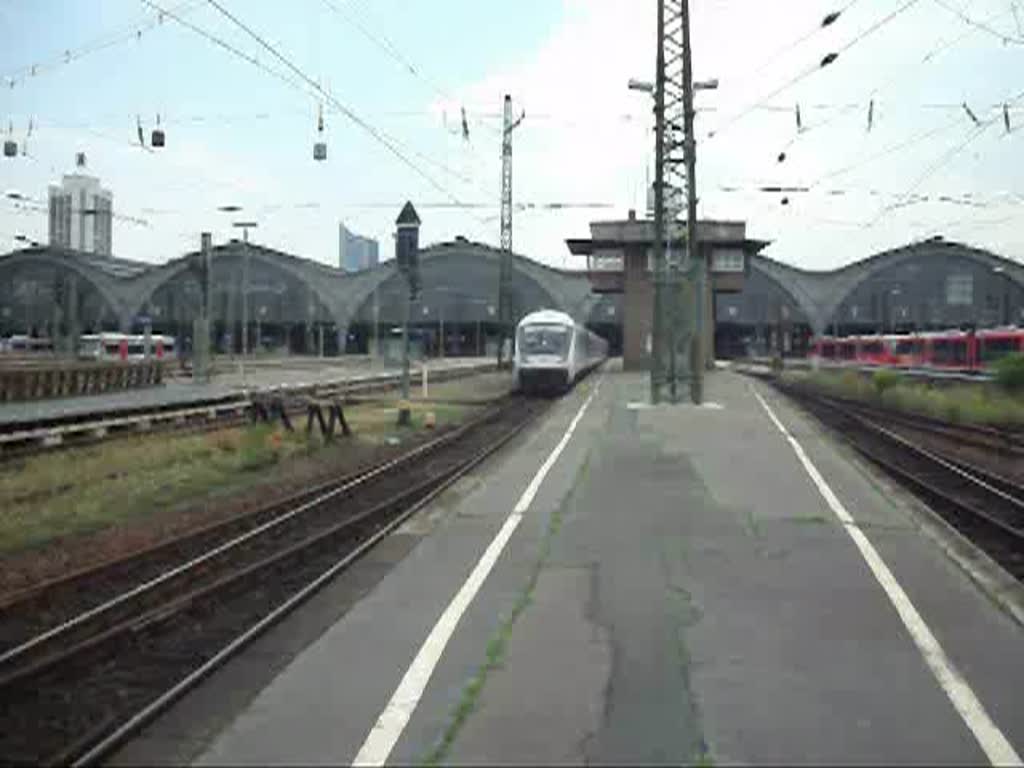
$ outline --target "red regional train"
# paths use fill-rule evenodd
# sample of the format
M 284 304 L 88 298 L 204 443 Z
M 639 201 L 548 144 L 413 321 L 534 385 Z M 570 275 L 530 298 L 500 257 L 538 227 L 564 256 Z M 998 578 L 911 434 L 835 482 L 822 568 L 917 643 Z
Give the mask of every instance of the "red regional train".
M 966 372 L 979 372 L 987 370 L 995 361 L 1009 354 L 1024 354 L 1024 328 L 1007 327 L 972 331 L 954 330 L 908 334 L 868 335 L 841 337 L 824 336 L 813 339 L 808 355 L 812 361 L 828 364 L 874 365 L 903 368 L 925 368 Z

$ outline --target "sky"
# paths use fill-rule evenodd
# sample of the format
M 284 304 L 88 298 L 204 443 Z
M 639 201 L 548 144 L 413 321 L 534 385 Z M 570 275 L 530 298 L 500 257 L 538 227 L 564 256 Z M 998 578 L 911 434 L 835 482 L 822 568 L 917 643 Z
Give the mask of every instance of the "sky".
M 588 222 L 644 211 L 653 161 L 652 102 L 649 95 L 626 89 L 629 78 L 654 79 L 656 0 L 293 0 L 288 3 L 216 0 L 221 7 L 270 45 L 266 48 L 207 0 L 0 0 L 0 127 L 26 154 L 0 160 L 0 188 L 45 203 L 47 186 L 73 170 L 75 152 L 86 152 L 88 168 L 114 195 L 114 251 L 117 256 L 159 263 L 198 247 L 200 231 L 212 231 L 217 243 L 235 235 L 234 220 L 257 221 L 253 241 L 326 263 L 338 264 L 338 223 L 380 241 L 383 258 L 391 257 L 393 222 L 404 200 L 413 200 L 422 218 L 421 244 L 464 237 L 497 245 L 499 237 L 501 107 L 506 92 L 524 118 L 513 134 L 514 250 L 542 262 L 566 269 L 584 266 L 566 250 L 565 238 L 588 236 Z M 771 241 L 764 254 L 805 269 L 829 269 L 936 233 L 1024 261 L 1024 1 L 1006 0 L 690 0 L 695 79 L 718 79 L 719 88 L 696 93 L 697 184 L 700 217 L 746 220 L 748 236 Z M 5 198 L 0 201 L 0 252 L 14 246 L 15 234 L 46 241 L 46 208 Z M 136 138 L 139 123 L 148 137 L 158 118 L 168 140 L 164 149 L 142 148 Z M 321 110 L 328 160 L 312 159 Z M 760 191 L 765 185 L 797 188 L 786 194 Z M 468 141 L 459 127 L 462 109 L 467 113 Z M 835 10 L 841 15 L 827 28 L 820 21 Z M 829 52 L 839 53 L 832 65 L 818 65 Z M 274 57 L 277 52 L 308 81 Z

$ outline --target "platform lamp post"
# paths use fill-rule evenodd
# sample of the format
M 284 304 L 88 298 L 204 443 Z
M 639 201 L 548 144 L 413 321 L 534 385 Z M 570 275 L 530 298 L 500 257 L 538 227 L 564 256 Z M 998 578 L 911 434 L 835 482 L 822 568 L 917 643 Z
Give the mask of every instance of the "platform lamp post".
M 197 383 L 209 383 L 210 377 L 212 282 L 212 235 L 208 232 L 201 232 L 201 249 L 193 266 L 200 288 L 200 303 L 198 316 L 193 322 L 193 380 Z
M 409 398 L 410 394 L 410 352 L 409 327 L 412 302 L 418 294 L 420 285 L 419 270 L 418 235 L 421 221 L 411 202 L 406 202 L 396 220 L 395 251 L 397 270 L 406 277 L 407 289 L 404 303 L 402 334 L 402 355 L 401 400 L 399 406 L 397 422 L 399 426 L 408 426 L 411 421 Z
M 241 297 L 242 301 L 242 358 L 248 357 L 250 351 L 249 336 L 249 310 L 248 306 L 250 271 L 249 230 L 258 227 L 258 223 L 250 221 L 235 221 L 231 226 L 243 230 L 243 272 Z

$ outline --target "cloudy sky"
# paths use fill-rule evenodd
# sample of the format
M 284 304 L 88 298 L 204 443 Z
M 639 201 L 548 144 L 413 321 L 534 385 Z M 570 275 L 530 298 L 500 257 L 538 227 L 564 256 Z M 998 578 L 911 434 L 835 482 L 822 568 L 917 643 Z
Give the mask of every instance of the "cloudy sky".
M 71 170 L 76 151 L 86 151 L 89 167 L 114 193 L 116 255 L 159 263 L 197 245 L 202 229 L 230 238 L 232 218 L 217 207 L 236 204 L 259 225 L 256 241 L 328 263 L 337 263 L 337 222 L 378 239 L 390 257 L 392 222 L 404 199 L 420 207 L 425 243 L 461 236 L 496 244 L 499 227 L 501 100 L 505 92 L 526 116 L 514 136 L 515 228 L 515 250 L 555 266 L 573 266 L 563 239 L 587 234 L 590 219 L 623 217 L 629 207 L 643 209 L 652 159 L 651 97 L 626 88 L 629 78 L 654 78 L 655 0 L 300 0 L 284 3 L 218 0 L 220 5 L 268 43 L 268 50 L 206 0 L 0 0 L 0 125 L 28 154 L 0 161 L 0 188 L 45 202 L 46 186 Z M 766 254 L 804 268 L 832 267 L 936 233 L 1024 260 L 1024 2 L 1012 0 L 691 0 L 695 77 L 719 79 L 719 90 L 698 93 L 698 184 L 701 216 L 747 220 L 750 235 L 773 241 Z M 45 240 L 46 214 L 36 206 L 0 200 L 0 251 L 18 234 Z M 138 146 L 137 124 L 149 135 L 159 114 L 167 147 L 150 151 Z M 311 157 L 322 107 L 329 157 L 321 164 Z M 273 55 L 276 51 L 332 95 L 327 101 Z M 785 196 L 759 190 L 765 185 L 800 188 Z M 460 110 L 468 114 L 469 140 L 460 132 Z M 825 29 L 820 20 L 836 10 L 841 16 Z M 818 63 L 831 51 L 839 57 L 824 69 Z M 543 209 L 553 202 L 578 208 Z

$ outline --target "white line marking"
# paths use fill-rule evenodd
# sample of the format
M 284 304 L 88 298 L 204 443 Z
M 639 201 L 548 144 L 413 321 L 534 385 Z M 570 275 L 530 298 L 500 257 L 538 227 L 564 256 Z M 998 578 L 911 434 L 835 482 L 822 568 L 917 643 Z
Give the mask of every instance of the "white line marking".
M 433 627 L 353 761 L 354 766 L 379 766 L 384 765 L 417 706 L 437 664 L 459 621 L 492 569 L 534 498 L 542 482 L 568 443 L 581 419 L 599 390 L 600 380 L 597 385 L 579 409 L 561 439 L 538 470 L 520 497 L 514 508 L 479 560 L 462 586 Z
M 1022 765 L 1021 759 L 1005 736 L 992 720 L 966 680 L 955 667 L 932 632 L 877 551 L 808 457 L 803 448 L 781 422 L 761 395 L 751 387 L 752 392 L 777 428 L 787 440 L 820 493 L 852 539 L 875 577 L 889 598 L 914 642 L 937 681 L 993 765 Z

